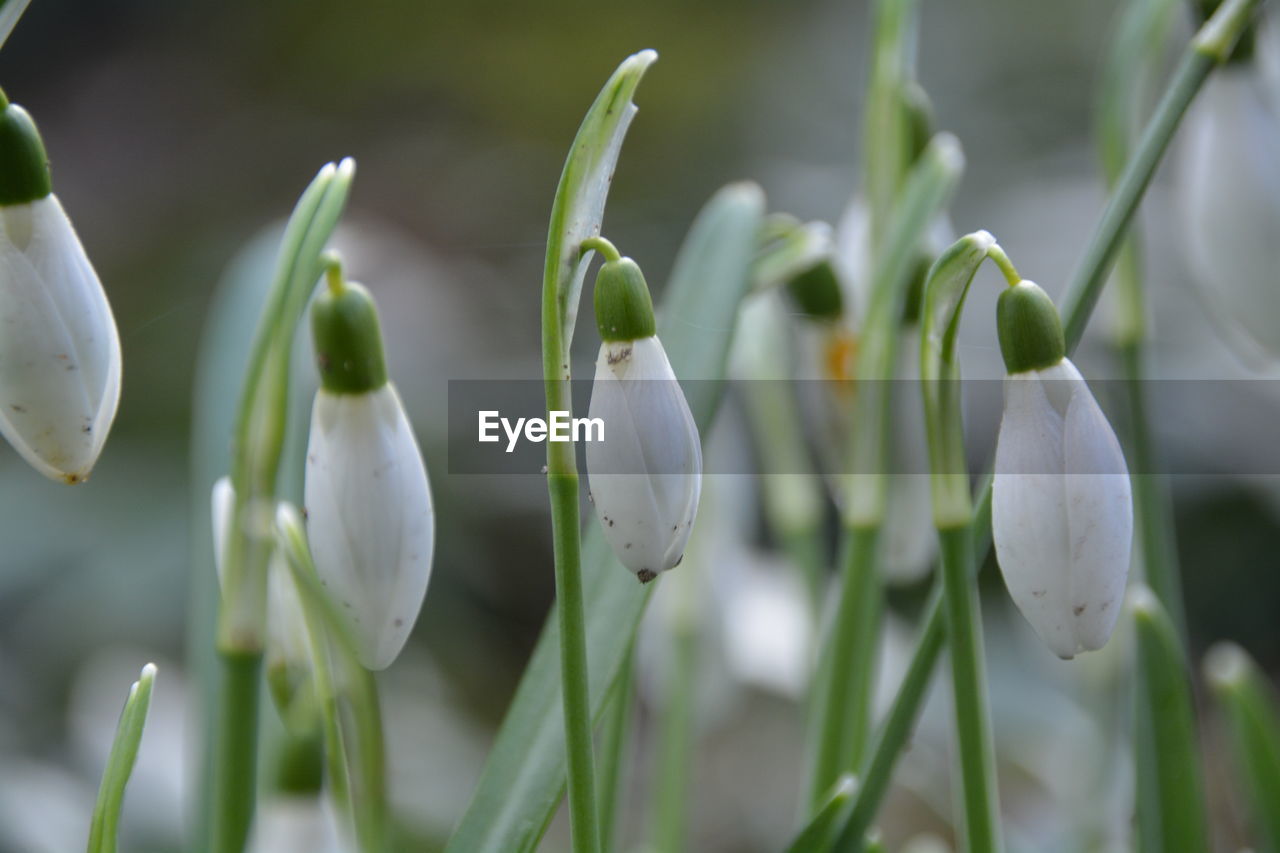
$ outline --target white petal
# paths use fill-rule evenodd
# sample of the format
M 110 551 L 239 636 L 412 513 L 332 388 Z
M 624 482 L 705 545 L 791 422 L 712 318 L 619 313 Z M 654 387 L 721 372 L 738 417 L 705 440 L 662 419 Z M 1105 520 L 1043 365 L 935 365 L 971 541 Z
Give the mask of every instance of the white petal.
M 384 669 L 394 660 L 407 639 L 421 606 L 429 580 L 434 534 L 434 517 L 426 472 L 408 420 L 393 388 L 388 384 L 375 392 L 353 395 L 318 392 L 314 403 L 306 471 L 305 496 L 308 535 L 319 575 L 358 642 L 360 662 L 372 669 Z
M 121 376 L 120 343 L 104 290 L 55 195 L 34 202 L 0 208 L 0 431 L 30 464 L 48 477 L 75 483 L 87 477 L 99 455 L 118 406 Z
M 1055 410 L 1036 374 L 1016 374 L 1005 379 L 1006 402 L 997 443 L 992 513 L 993 539 L 1001 572 L 1014 602 L 1048 647 L 1061 658 L 1073 658 L 1078 648 L 1070 607 L 1070 569 L 1066 517 L 1066 494 L 1063 483 L 1063 416 Z
M 895 369 L 896 386 L 891 406 L 892 430 L 891 447 L 893 466 L 888 482 L 887 508 L 882 533 L 882 560 L 886 579 L 892 583 L 912 583 L 921 579 L 929 572 L 937 553 L 937 537 L 933 522 L 931 486 L 928 472 L 928 450 L 918 391 L 920 335 L 919 327 L 914 324 L 901 329 L 899 355 Z
M 223 580 L 223 557 L 231 514 L 234 508 L 235 493 L 229 476 L 224 476 L 215 483 L 212 491 L 211 502 L 213 544 L 215 567 L 220 584 Z
M 591 496 L 607 540 L 623 564 L 645 579 L 674 567 L 682 556 L 695 517 L 701 485 L 701 449 L 696 425 L 658 338 L 650 337 L 625 344 L 604 343 L 599 356 L 588 417 L 604 421 L 604 440 L 585 444 Z
M 1130 481 L 1121 448 L 1110 426 L 1087 387 L 1081 384 L 1073 395 L 1066 418 L 1064 435 L 1067 511 L 1071 553 L 1072 591 L 1071 601 L 1078 642 L 1082 650 L 1095 650 L 1106 644 L 1116 624 L 1129 568 L 1133 525 Z

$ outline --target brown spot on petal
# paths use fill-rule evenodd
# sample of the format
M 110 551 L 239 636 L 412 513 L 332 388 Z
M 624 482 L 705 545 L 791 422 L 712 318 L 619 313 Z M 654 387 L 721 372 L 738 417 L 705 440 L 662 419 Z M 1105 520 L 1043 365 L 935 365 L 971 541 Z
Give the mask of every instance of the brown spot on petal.
M 607 365 L 615 365 L 622 361 L 628 360 L 631 356 L 633 349 L 630 345 L 616 351 L 609 352 L 607 356 Z
M 1087 608 L 1087 605 L 1081 604 L 1073 607 L 1073 613 L 1075 616 L 1079 616 L 1083 614 Z
M 642 569 L 636 573 L 641 584 L 648 584 L 656 578 L 656 573 L 648 569 Z

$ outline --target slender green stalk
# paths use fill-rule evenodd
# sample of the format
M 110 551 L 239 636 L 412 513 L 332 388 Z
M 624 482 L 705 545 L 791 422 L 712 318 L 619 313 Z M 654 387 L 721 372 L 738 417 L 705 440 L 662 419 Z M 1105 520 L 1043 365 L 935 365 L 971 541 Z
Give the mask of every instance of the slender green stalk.
M 627 651 L 611 693 L 610 703 L 601 738 L 601 751 L 598 800 L 600 807 L 600 834 L 605 851 L 617 849 L 619 799 L 628 762 L 627 749 L 630 739 L 633 712 L 634 684 L 634 641 Z
M 824 650 L 827 659 L 819 668 L 826 676 L 826 692 L 818 699 L 825 713 L 821 715 L 810 793 L 810 807 L 817 810 L 838 777 L 860 763 L 870 723 L 872 679 L 871 675 L 880 616 L 879 583 L 874 563 L 880 530 L 879 526 L 849 528 L 843 537 L 841 562 L 841 592 L 831 626 L 831 637 Z
M 1131 469 L 1139 473 L 1131 475 L 1136 523 L 1141 549 L 1144 580 L 1160 600 L 1183 643 L 1187 640 L 1186 620 L 1178 562 L 1172 503 L 1167 477 L 1157 472 L 1162 470 L 1157 447 L 1147 410 L 1143 344 L 1139 341 L 1124 343 L 1119 349 L 1121 359 L 1128 415 Z
M 1187 70 L 1188 63 L 1196 60 L 1185 58 L 1142 138 L 1142 143 L 1113 190 L 1102 222 L 1093 234 L 1073 281 L 1077 283 L 1064 313 L 1068 352 L 1075 348 L 1109 274 L 1116 251 L 1149 182 L 1151 172 L 1204 78 Z M 893 710 L 881 730 L 868 764 L 876 774 L 862 773 L 863 784 L 855 799 L 855 805 L 841 837 L 851 842 L 838 849 L 856 849 L 856 843 L 870 825 L 887 788 L 888 779 L 905 742 L 924 697 L 924 685 L 940 652 L 944 614 L 937 594 L 926 615 L 908 671 L 921 677 L 904 681 L 895 700 Z M 1249 14 L 1263 0 L 1231 0 L 1211 20 L 1210 25 L 1224 14 L 1239 27 L 1233 31 L 1206 24 L 1186 53 L 1220 63 L 1223 43 L 1229 48 Z M 980 490 L 973 529 L 974 569 L 984 563 L 990 544 L 991 480 L 989 474 Z
M 952 663 L 953 701 L 962 793 L 966 849 L 971 853 L 995 853 L 1001 849 L 994 763 L 986 696 L 987 691 L 983 660 L 982 634 L 977 591 L 973 581 L 971 532 L 969 525 L 939 529 L 941 566 L 944 585 L 944 601 L 947 642 Z
M 132 685 L 120 718 L 117 730 L 103 775 L 92 818 L 87 853 L 116 853 L 118 828 L 126 787 L 135 763 L 143 732 L 156 673 L 155 664 L 147 664 L 143 669 L 139 680 Z
M 219 692 L 218 714 L 215 733 L 219 748 L 215 754 L 213 784 L 216 797 L 211 832 L 212 853 L 240 853 L 247 842 L 254 811 L 256 794 L 258 722 L 262 652 L 220 652 L 222 681 Z
M 655 774 L 652 849 L 672 853 L 686 850 L 692 792 L 691 782 L 699 648 L 699 633 L 695 614 L 686 611 L 682 603 L 672 631 L 672 654 L 667 660 L 669 672 L 659 725 L 658 766 Z

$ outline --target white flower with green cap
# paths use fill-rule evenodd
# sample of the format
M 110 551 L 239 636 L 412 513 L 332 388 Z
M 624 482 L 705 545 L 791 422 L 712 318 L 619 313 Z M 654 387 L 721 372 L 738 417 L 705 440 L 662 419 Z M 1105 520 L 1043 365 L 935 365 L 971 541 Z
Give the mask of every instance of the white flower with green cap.
M 996 451 L 992 514 L 994 548 L 1005 582 L 1016 605 L 1052 652 L 1065 659 L 1104 646 L 1116 625 L 1129 568 L 1133 523 L 1131 488 L 1126 464 L 1115 434 L 1076 367 L 1065 357 L 1065 343 L 1057 309 L 1041 288 L 1025 279 L 1005 290 L 999 298 L 997 322 L 1001 349 L 1006 365 L 1005 402 Z
M 50 479 L 76 484 L 86 479 L 95 465 L 117 411 L 121 382 L 121 350 L 117 330 L 103 287 L 52 187 L 47 155 L 31 116 L 0 94 L 0 330 L 0 431 L 27 462 Z
M 312 329 L 321 383 L 314 402 L 306 464 L 305 495 L 308 535 L 318 575 L 356 643 L 357 658 L 367 669 L 384 669 L 392 663 L 404 646 L 420 610 L 429 581 L 434 539 L 434 514 L 426 470 L 411 427 L 395 389 L 388 379 L 376 309 L 368 291 L 358 284 L 345 281 L 336 260 L 330 263 L 327 288 L 312 305 Z
M 620 257 L 611 245 L 597 239 L 607 258 L 598 275 L 594 292 L 595 315 L 601 339 L 588 417 L 603 421 L 603 441 L 587 441 L 585 450 L 591 498 L 606 539 L 618 558 L 644 584 L 680 563 L 696 516 L 701 486 L 702 457 L 698 429 L 657 333 L 650 294 L 640 268 L 632 259 Z

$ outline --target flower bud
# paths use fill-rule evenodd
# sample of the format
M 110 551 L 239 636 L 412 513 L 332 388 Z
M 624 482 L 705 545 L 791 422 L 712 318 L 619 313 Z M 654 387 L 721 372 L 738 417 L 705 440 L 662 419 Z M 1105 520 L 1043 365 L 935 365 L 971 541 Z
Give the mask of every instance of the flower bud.
M 1061 358 L 1055 365 L 1011 373 L 1005 380 L 1005 406 L 996 449 L 992 515 L 993 537 L 999 567 L 1014 602 L 1052 652 L 1064 659 L 1104 646 L 1115 627 L 1129 567 L 1133 524 L 1131 490 L 1126 464 L 1115 435 L 1079 372 L 1067 358 Z
M 659 338 L 651 332 L 631 338 L 612 337 L 624 330 L 623 325 L 610 322 L 610 318 L 629 316 L 637 319 L 626 323 L 625 330 L 642 333 L 646 327 L 642 310 L 626 312 L 601 301 L 601 283 L 642 309 L 649 296 L 641 276 L 642 300 L 632 278 L 626 290 L 607 280 L 604 268 L 596 289 L 597 322 L 605 339 L 599 352 L 588 417 L 603 422 L 603 440 L 586 442 L 586 459 L 591 497 L 606 538 L 619 560 L 645 584 L 680 562 L 696 515 L 701 485 L 702 459 L 698 429 Z M 624 258 L 620 270 L 636 265 Z M 650 308 L 647 328 L 652 329 L 652 313 Z M 616 278 L 618 270 L 612 270 L 608 277 Z
M 29 464 L 49 478 L 73 484 L 87 478 L 103 446 L 118 408 L 121 378 L 121 353 L 117 331 L 105 292 L 51 186 L 44 146 L 28 113 L 0 96 L 0 328 L 0 431 Z
M 369 669 L 384 669 L 394 661 L 406 641 L 421 608 L 429 580 L 434 538 L 434 515 L 426 472 L 413 432 L 394 387 L 387 381 L 376 311 L 368 292 L 331 271 L 330 290 L 317 297 L 312 310 L 313 333 L 322 383 L 314 402 L 306 465 L 305 490 L 308 535 L 318 574 L 356 642 L 359 661 Z
M 268 566 L 267 591 L 267 624 L 264 654 L 266 677 L 273 698 L 287 723 L 291 718 L 288 712 L 300 688 L 308 684 L 311 676 L 311 662 L 308 630 L 302 602 L 284 555 L 278 549 L 273 551 Z M 222 477 L 213 486 L 211 509 L 215 566 L 221 583 L 223 574 L 223 558 L 235 501 L 235 491 L 229 477 Z

